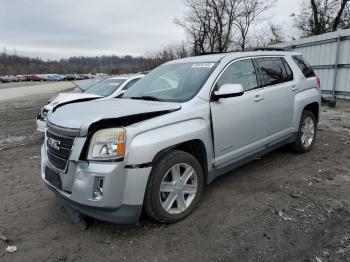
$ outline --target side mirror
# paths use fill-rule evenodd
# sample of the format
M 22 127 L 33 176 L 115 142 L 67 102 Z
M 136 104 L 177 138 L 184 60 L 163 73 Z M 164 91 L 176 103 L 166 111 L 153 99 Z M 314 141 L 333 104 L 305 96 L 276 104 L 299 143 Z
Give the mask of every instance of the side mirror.
M 214 100 L 218 100 L 221 98 L 226 98 L 235 97 L 243 95 L 244 91 L 244 89 L 242 85 L 240 84 L 224 84 L 218 88 L 218 90 L 213 92 L 212 97 Z

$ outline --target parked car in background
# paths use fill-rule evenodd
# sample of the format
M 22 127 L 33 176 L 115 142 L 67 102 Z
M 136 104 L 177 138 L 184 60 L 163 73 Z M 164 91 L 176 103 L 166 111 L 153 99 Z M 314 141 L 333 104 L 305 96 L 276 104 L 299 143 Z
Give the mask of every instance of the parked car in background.
M 40 81 L 54 81 L 53 75 L 51 74 L 38 74 L 37 77 L 38 77 L 42 80 Z
M 85 79 L 91 79 L 96 78 L 91 74 L 81 74 L 79 75 Z
M 125 91 L 143 77 L 145 75 L 136 74 L 138 75 L 123 75 L 115 77 L 108 78 L 100 81 L 96 84 L 89 88 L 85 91 L 82 93 L 87 94 L 93 94 L 98 95 L 102 97 L 110 97 L 110 98 L 118 96 L 120 93 Z
M 71 81 L 77 80 L 81 80 L 86 79 L 86 77 L 82 75 L 76 74 L 68 74 L 70 75 L 65 75 L 64 78 L 64 80 Z
M 66 104 L 74 102 L 79 102 L 91 100 L 101 98 L 112 98 L 118 96 L 122 92 L 126 90 L 134 84 L 144 76 L 142 75 L 124 75 L 126 76 L 121 76 L 104 79 L 83 87 L 82 89 L 80 86 L 81 92 L 74 92 L 62 93 L 58 95 L 48 104 L 41 109 L 37 116 L 36 123 L 37 121 L 37 130 L 44 133 L 46 126 L 46 121 L 48 113 L 52 111 L 55 108 L 63 104 Z
M 31 75 L 1 76 L 0 77 L 0 82 L 9 82 L 30 81 L 61 81 L 65 80 L 69 81 L 80 80 L 89 79 L 100 78 L 99 75 L 86 74 L 70 74 L 66 75 L 54 74 L 29 74 Z M 102 76 L 104 76 L 104 74 L 99 74 Z
M 94 79 L 92 79 L 88 80 L 81 84 L 80 83 L 78 84 L 74 82 L 73 83 L 76 87 L 71 91 L 69 92 L 72 93 L 82 93 L 86 91 L 86 90 L 90 88 L 94 85 L 103 80 L 105 79 L 96 78 Z
M 53 74 L 52 77 L 54 81 L 60 81 L 64 80 L 65 77 L 62 75 L 57 74 Z
M 26 81 L 43 81 L 45 80 L 37 75 L 29 75 L 26 77 Z
M 16 81 L 19 82 L 26 81 L 26 76 L 24 75 L 17 75 L 16 77 Z
M 0 82 L 5 83 L 12 82 L 12 80 L 13 80 L 11 76 L 1 76 L 0 78 Z
M 82 83 L 80 83 L 78 84 L 72 81 L 75 87 L 74 89 L 66 93 L 82 93 L 86 91 L 88 89 L 102 80 L 104 79 L 94 78 L 96 79 L 91 79 Z M 57 96 L 51 97 L 48 101 L 48 103 L 50 103 L 59 95 L 55 95 Z M 59 81 L 58 79 L 57 81 Z
M 315 141 L 320 110 L 321 95 L 319 79 L 306 63 L 298 63 L 303 58 L 297 53 L 264 49 L 265 51 L 248 51 L 192 57 L 169 62 L 156 68 L 116 99 L 101 99 L 80 103 L 73 103 L 59 107 L 47 117 L 48 126 L 44 143 L 41 150 L 41 175 L 43 180 L 74 214 L 79 214 L 114 223 L 136 223 L 143 209 L 151 218 L 163 223 L 173 223 L 186 217 L 194 210 L 201 198 L 204 185 L 232 169 L 288 143 L 295 152 L 305 153 L 311 150 Z

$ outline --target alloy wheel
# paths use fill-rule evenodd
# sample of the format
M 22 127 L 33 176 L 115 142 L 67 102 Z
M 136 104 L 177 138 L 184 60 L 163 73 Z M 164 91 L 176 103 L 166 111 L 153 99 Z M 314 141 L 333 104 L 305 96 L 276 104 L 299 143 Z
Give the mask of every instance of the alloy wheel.
M 159 195 L 162 206 L 165 211 L 171 214 L 178 214 L 183 212 L 190 206 L 194 199 L 196 194 L 198 185 L 197 174 L 193 168 L 189 165 L 184 163 L 178 163 L 171 167 L 165 174 L 162 180 L 160 187 L 160 191 Z
M 301 136 L 301 142 L 305 148 L 308 148 L 312 143 L 314 139 L 315 133 L 315 126 L 314 122 L 312 118 L 308 116 L 304 119 L 301 130 L 302 135 Z

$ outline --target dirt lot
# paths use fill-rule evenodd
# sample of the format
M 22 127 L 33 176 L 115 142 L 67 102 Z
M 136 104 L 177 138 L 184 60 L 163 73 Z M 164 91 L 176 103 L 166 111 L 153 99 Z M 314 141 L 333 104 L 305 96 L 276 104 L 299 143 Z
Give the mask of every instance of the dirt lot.
M 28 82 L 6 83 L 0 85 L 0 103 L 7 100 L 14 99 L 24 98 L 36 95 L 51 94 L 54 92 L 62 92 L 62 90 L 72 89 L 76 86 L 72 82 L 68 81 L 62 81 L 60 82 Z M 77 84 L 83 83 L 87 80 L 82 80 L 74 82 Z
M 62 205 L 54 195 L 42 182 L 39 175 L 40 149 L 42 135 L 35 131 L 35 115 L 52 94 L 28 97 L 24 100 L 9 100 L 0 102 L 0 197 L 0 232 L 10 239 L 8 244 L 0 239 L 0 261 L 262 261 L 350 261 L 350 102 L 338 103 L 337 109 L 322 108 L 322 120 L 319 126 L 317 141 L 313 150 L 309 153 L 301 155 L 291 153 L 286 149 L 281 149 L 219 178 L 206 188 L 200 205 L 190 217 L 176 224 L 166 226 L 155 223 L 145 216 L 138 225 L 117 225 L 100 222 L 94 222 L 87 231 L 81 231 L 71 220 Z M 16 245 L 19 249 L 14 253 L 5 252 L 7 245 Z

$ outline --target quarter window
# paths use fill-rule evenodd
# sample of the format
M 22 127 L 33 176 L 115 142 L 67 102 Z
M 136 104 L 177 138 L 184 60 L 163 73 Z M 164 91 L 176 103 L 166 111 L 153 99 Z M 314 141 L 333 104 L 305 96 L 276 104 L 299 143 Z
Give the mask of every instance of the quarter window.
M 289 81 L 293 79 L 293 77 L 292 72 L 290 68 L 283 58 L 279 57 L 274 57 L 272 58 L 257 58 L 255 59 L 259 68 L 261 77 L 261 86 L 265 86 L 277 84 Z
M 217 86 L 219 87 L 225 84 L 241 84 L 243 87 L 245 92 L 246 91 L 251 90 L 257 87 L 257 80 L 256 75 L 255 68 L 251 59 L 246 59 L 248 60 L 242 60 L 235 62 L 228 66 L 217 82 Z
M 309 64 L 303 57 L 299 55 L 300 56 L 292 56 L 293 59 L 306 78 L 312 77 L 316 76 L 314 72 Z

